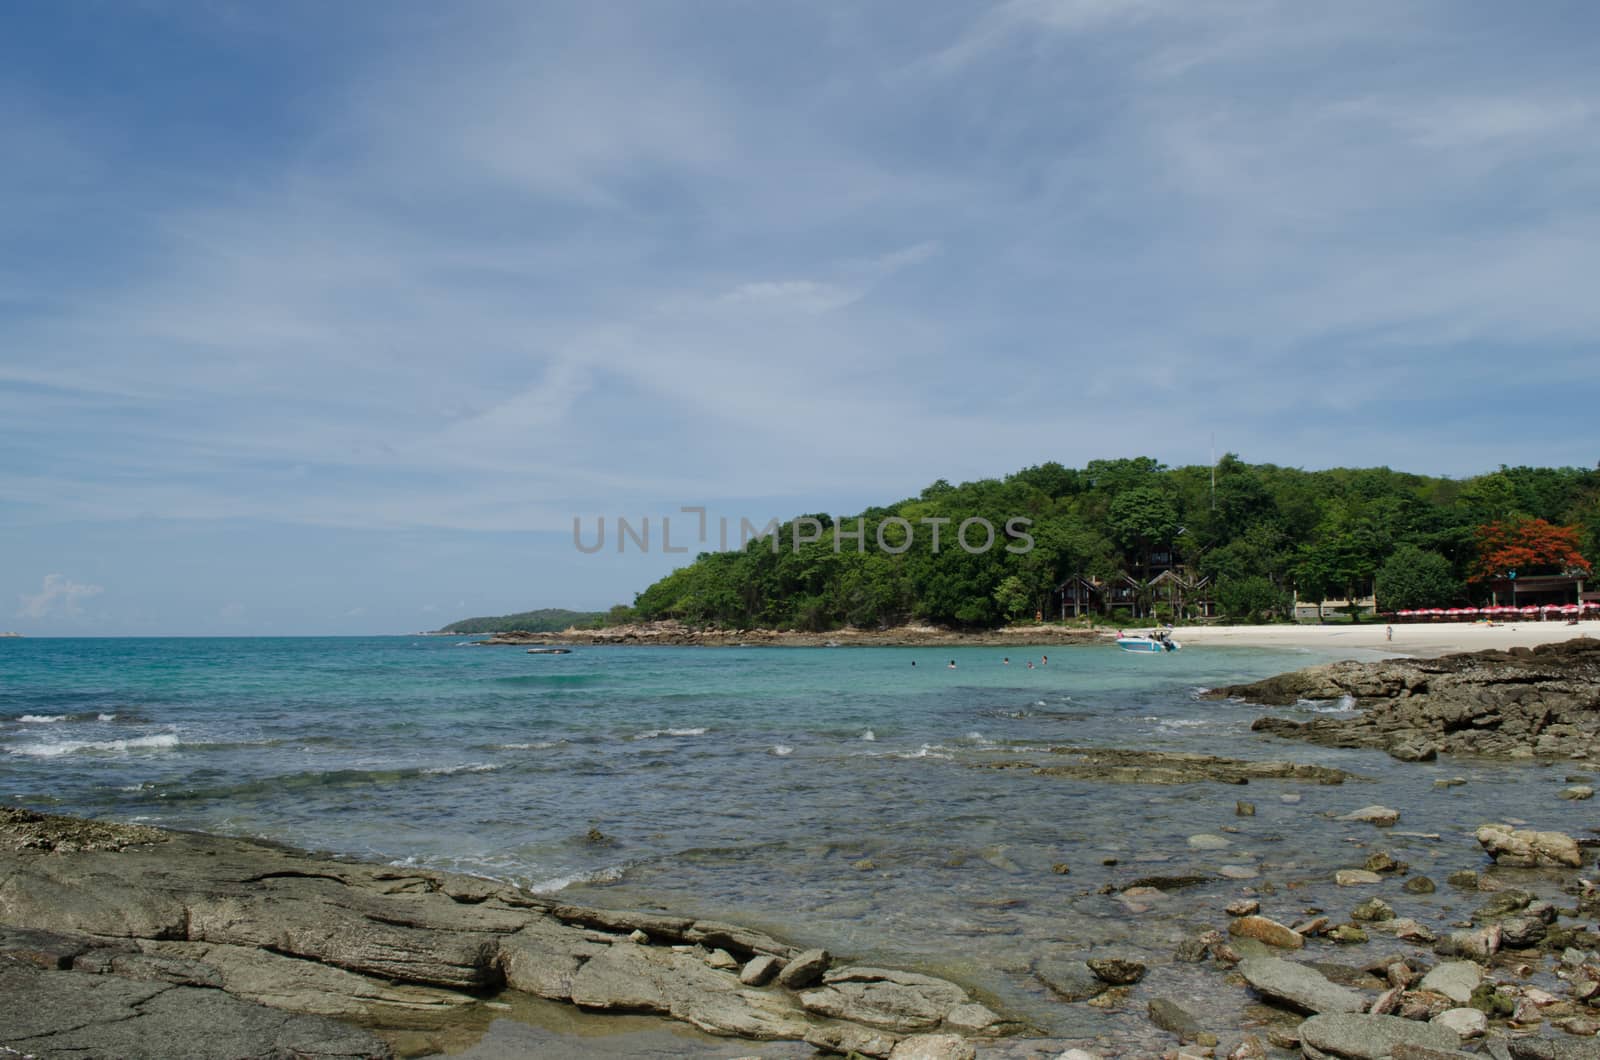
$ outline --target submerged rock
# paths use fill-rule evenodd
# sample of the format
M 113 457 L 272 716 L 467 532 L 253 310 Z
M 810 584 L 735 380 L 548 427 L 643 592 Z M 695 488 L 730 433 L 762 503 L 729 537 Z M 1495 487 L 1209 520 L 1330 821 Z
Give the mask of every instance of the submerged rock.
M 1029 761 L 974 762 L 976 768 L 1028 769 L 1039 775 L 1067 777 L 1113 783 L 1168 785 L 1208 782 L 1241 785 L 1263 779 L 1297 779 L 1328 785 L 1341 784 L 1352 775 L 1334 768 L 1284 761 L 1233 759 L 1193 753 L 1062 746 L 1048 749 L 1052 759 L 1047 765 Z
M 1238 965 L 1238 971 L 1256 992 L 1267 998 L 1285 1003 L 1298 1010 L 1314 1014 L 1324 1012 L 1363 1012 L 1367 1006 L 1366 1000 L 1361 994 L 1332 982 L 1315 969 L 1303 964 L 1276 958 L 1247 958 Z

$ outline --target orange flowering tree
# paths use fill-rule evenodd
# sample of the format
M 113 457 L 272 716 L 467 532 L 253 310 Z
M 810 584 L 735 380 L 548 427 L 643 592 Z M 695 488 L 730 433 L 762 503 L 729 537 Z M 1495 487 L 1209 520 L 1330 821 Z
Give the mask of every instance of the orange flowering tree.
M 1477 559 L 1469 580 L 1476 582 L 1505 576 L 1512 571 L 1531 574 L 1568 572 L 1585 575 L 1591 573 L 1591 564 L 1579 551 L 1580 528 L 1576 526 L 1556 526 L 1538 517 L 1523 520 L 1494 522 L 1476 528 Z

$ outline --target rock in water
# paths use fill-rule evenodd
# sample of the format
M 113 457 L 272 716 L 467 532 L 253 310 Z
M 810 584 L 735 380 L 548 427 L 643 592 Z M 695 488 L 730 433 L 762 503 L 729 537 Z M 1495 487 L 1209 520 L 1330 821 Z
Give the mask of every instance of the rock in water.
M 1129 985 L 1139 982 L 1146 974 L 1146 966 L 1139 962 L 1130 960 L 1113 958 L 1092 958 L 1086 961 L 1086 965 L 1096 977 L 1112 985 Z
M 1390 827 L 1397 823 L 1401 817 L 1399 811 L 1379 805 L 1371 805 L 1351 812 L 1338 818 L 1341 821 L 1368 823 L 1378 827 Z
M 1383 883 L 1382 877 L 1375 872 L 1365 870 L 1343 869 L 1335 872 L 1335 882 L 1340 886 L 1351 886 L 1374 885 Z
M 1276 958 L 1247 958 L 1238 965 L 1238 970 L 1256 992 L 1267 998 L 1283 1002 L 1299 1010 L 1313 1014 L 1325 1012 L 1357 1013 L 1366 1010 L 1366 1000 L 1361 994 L 1333 983 L 1316 970 L 1303 964 Z
M 1473 992 L 1482 980 L 1483 972 L 1478 964 L 1468 961 L 1451 961 L 1439 964 L 1425 975 L 1420 984 L 1421 989 L 1434 991 L 1464 1006 L 1471 998 Z
M 1551 831 L 1518 830 L 1507 824 L 1494 823 L 1481 826 L 1476 833 L 1476 838 L 1497 864 L 1515 867 L 1563 866 L 1576 868 L 1584 865 L 1581 851 L 1573 838 L 1562 833 Z
M 1173 1001 L 1161 997 L 1150 1001 L 1148 1005 L 1149 1018 L 1155 1025 L 1176 1035 L 1183 1041 L 1193 1041 L 1204 1032 L 1197 1018 Z
M 1300 1025 L 1298 1033 L 1304 1046 L 1308 1046 L 1307 1055 L 1339 1057 L 1348 1060 L 1391 1060 L 1397 1046 L 1405 1044 L 1454 1053 L 1459 1047 L 1459 1037 L 1451 1030 L 1398 1017 L 1381 1015 L 1325 1013 L 1313 1016 Z
M 1080 1001 L 1095 997 L 1105 992 L 1109 985 L 1097 976 L 1085 961 L 1054 958 L 1044 958 L 1035 964 L 1034 975 L 1065 1001 Z
M 1270 716 L 1257 719 L 1255 730 L 1329 746 L 1380 748 L 1403 760 L 1425 760 L 1441 753 L 1496 757 L 1600 754 L 1600 640 L 1582 637 L 1521 652 L 1488 651 L 1452 655 L 1430 660 L 1402 659 L 1368 663 L 1346 662 L 1314 667 L 1254 684 L 1218 688 L 1206 693 L 1206 698 L 1235 698 L 1282 707 L 1301 699 L 1334 700 L 1349 696 L 1361 710 L 1302 722 Z
M 1257 915 L 1252 915 L 1235 919 L 1229 923 L 1229 933 L 1236 936 L 1256 939 L 1269 945 L 1287 949 L 1301 949 L 1304 945 L 1304 938 L 1287 926 L 1269 918 Z
M 1431 1024 L 1449 1029 L 1455 1033 L 1463 1040 L 1480 1037 L 1487 1033 L 1488 1020 L 1485 1014 L 1474 1008 L 1461 1007 L 1447 1010 L 1430 1019 Z

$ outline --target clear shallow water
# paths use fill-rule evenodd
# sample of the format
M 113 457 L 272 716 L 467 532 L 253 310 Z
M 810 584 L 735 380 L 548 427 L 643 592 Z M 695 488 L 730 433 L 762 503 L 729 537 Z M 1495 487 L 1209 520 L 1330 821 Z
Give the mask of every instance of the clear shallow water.
M 1367 844 L 1383 845 L 1435 877 L 1482 861 L 1466 831 L 1490 817 L 1517 817 L 1576 832 L 1588 827 L 1582 805 L 1554 799 L 1566 769 L 1450 762 L 1405 766 L 1380 754 L 1284 744 L 1247 731 L 1260 708 L 1195 700 L 1195 690 L 1323 661 L 1307 652 L 1198 647 L 1151 659 L 1100 646 L 1055 649 L 1044 667 L 1037 649 L 794 649 L 592 648 L 550 657 L 444 638 L 23 640 L 0 642 L 0 799 L 49 809 L 281 840 L 310 848 L 491 875 L 603 905 L 651 905 L 745 922 L 847 954 L 929 968 L 967 981 L 1058 1034 L 1106 1026 L 1096 1010 L 1055 1004 L 1026 970 L 1042 954 L 1114 949 L 1162 961 L 1183 934 L 1221 923 L 1220 906 L 1250 884 L 1220 880 L 1133 908 L 1097 889 L 1148 874 L 1210 873 L 1224 865 L 1251 866 L 1275 882 L 1304 884 L 1264 910 L 1287 919 L 1316 904 L 1338 911 L 1360 899 L 1325 885 L 1332 869 L 1360 864 Z M 1370 778 L 1333 788 L 1290 782 L 1170 787 L 1112 785 L 978 766 L 995 761 L 1045 761 L 1038 749 L 1060 744 L 1187 751 L 1332 764 Z M 1165 964 L 1148 979 L 1168 995 L 1213 1005 L 1214 973 Z M 1375 802 L 1402 809 L 1401 830 L 1441 833 L 1440 841 L 1393 835 L 1330 817 Z M 1461 914 L 1444 887 L 1438 896 L 1384 895 L 1423 921 Z M 1233 827 L 1227 850 L 1191 851 L 1186 837 Z M 1468 777 L 1466 788 L 1433 789 L 1441 776 Z M 1257 817 L 1234 817 L 1237 798 L 1257 803 Z

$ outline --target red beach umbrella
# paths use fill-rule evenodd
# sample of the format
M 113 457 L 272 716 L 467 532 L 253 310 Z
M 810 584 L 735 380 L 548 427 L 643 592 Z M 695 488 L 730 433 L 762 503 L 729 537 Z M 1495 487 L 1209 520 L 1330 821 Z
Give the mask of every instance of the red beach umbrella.
M 1520 613 L 1526 615 L 1535 615 L 1539 613 L 1540 608 L 1535 605 L 1527 605 L 1520 608 Z

